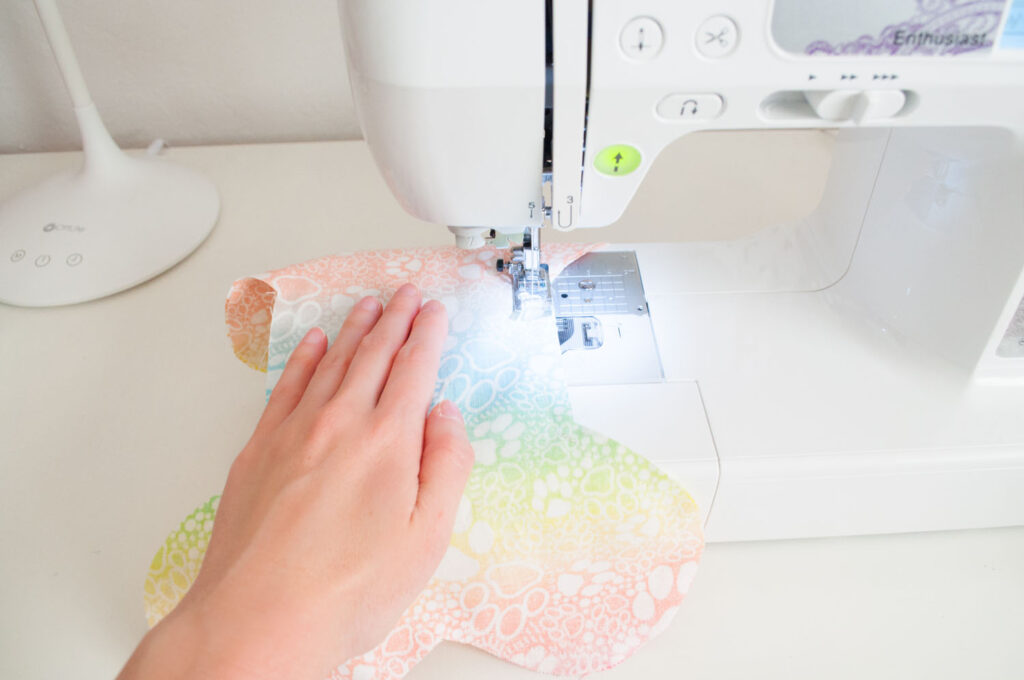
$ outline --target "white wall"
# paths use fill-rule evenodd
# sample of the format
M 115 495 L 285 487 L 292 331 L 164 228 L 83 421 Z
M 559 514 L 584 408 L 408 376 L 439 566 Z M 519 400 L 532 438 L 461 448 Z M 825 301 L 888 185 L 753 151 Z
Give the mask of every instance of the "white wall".
M 173 145 L 352 138 L 360 136 L 350 97 L 335 0 L 57 0 L 94 99 L 115 139 L 124 147 L 140 147 L 160 136 Z M 71 107 L 31 0 L 0 0 L 0 153 L 80 148 Z

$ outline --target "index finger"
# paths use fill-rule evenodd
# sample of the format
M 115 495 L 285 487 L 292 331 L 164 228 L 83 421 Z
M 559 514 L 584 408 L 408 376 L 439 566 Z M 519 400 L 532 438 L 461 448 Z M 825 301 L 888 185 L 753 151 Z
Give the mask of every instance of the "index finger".
M 377 406 L 387 413 L 416 413 L 425 416 L 434 390 L 440 363 L 440 357 L 448 329 L 447 313 L 443 305 L 436 300 L 430 300 L 421 309 L 415 319 L 408 338 L 396 356 Z

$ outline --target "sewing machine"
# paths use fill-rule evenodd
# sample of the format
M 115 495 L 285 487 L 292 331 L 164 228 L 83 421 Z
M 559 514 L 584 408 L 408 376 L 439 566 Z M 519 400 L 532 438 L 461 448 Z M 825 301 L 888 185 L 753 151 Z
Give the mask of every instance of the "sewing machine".
M 442 1 L 340 0 L 350 76 L 362 127 L 381 172 L 405 210 L 426 221 L 449 226 L 463 248 L 522 234 L 509 263 L 509 313 L 555 313 L 578 420 L 630 445 L 679 478 L 702 504 L 711 541 L 1001 526 L 1024 523 L 1024 1 L 919 4 L 913 0 L 688 2 L 591 0 Z M 540 241 L 547 231 L 608 226 L 619 218 L 663 149 L 688 134 L 716 130 L 835 129 L 831 164 L 818 207 L 801 219 L 769 225 L 735 240 L 608 245 L 549 282 Z M 668 225 L 686 222 L 686 214 L 668 214 Z

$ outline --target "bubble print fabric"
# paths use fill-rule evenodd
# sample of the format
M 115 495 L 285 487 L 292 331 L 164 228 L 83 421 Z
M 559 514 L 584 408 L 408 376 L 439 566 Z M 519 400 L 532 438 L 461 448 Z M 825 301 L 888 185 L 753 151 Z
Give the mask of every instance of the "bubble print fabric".
M 366 252 L 318 259 L 259 277 L 236 281 L 226 303 L 227 325 L 235 352 L 243 362 L 268 371 L 268 391 L 273 387 L 292 349 L 313 325 L 321 326 L 333 340 L 351 306 L 366 294 L 386 300 L 403 284 L 410 281 L 447 307 L 450 325 L 434 399 L 451 399 L 461 408 L 477 459 L 459 508 L 451 544 L 433 578 L 381 644 L 361 657 L 340 661 L 331 678 L 399 679 L 443 639 L 467 643 L 520 666 L 550 674 L 578 676 L 608 668 L 622 661 L 671 622 L 688 589 L 704 544 L 697 507 L 687 492 L 641 456 L 618 443 L 574 423 L 561 364 L 554 319 L 511 321 L 511 289 L 507 278 L 495 271 L 497 249 L 424 248 Z M 157 552 L 145 583 L 145 608 L 152 626 L 178 603 L 196 576 L 212 529 L 217 503 L 216 496 L 188 517 Z M 566 264 L 589 250 L 585 246 L 551 245 L 545 252 L 553 279 Z

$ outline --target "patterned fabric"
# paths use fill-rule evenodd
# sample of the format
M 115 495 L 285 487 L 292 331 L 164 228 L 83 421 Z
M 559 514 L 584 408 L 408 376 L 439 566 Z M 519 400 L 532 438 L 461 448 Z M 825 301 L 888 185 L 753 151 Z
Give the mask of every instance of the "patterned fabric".
M 553 319 L 511 321 L 511 292 L 507 278 L 494 271 L 498 250 L 461 251 L 450 247 L 371 252 L 320 259 L 235 284 L 227 301 L 228 328 L 236 354 L 249 365 L 266 365 L 271 389 L 293 348 L 312 325 L 320 325 L 333 339 L 351 306 L 366 294 L 388 299 L 403 283 L 411 281 L 447 307 L 451 324 L 434 399 L 452 399 L 463 412 L 477 461 L 459 508 L 450 547 L 431 581 L 403 616 L 395 630 L 375 649 L 338 667 L 332 678 L 400 678 L 443 639 L 468 643 L 526 668 L 562 675 L 578 675 L 603 670 L 623 660 L 670 621 L 687 591 L 703 546 L 698 509 L 686 491 L 629 448 L 577 425 L 572 417 Z M 188 517 L 155 556 L 145 587 L 146 612 L 151 626 L 175 606 L 196 576 L 209 537 L 216 508 L 216 497 Z M 546 253 L 552 276 L 587 249 L 579 246 L 549 246 Z

